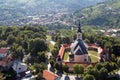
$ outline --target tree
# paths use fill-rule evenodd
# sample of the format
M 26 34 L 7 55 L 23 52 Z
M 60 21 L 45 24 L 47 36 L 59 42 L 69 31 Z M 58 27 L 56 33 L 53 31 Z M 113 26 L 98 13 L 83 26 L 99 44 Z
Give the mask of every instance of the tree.
M 95 80 L 94 76 L 92 75 L 88 75 L 88 74 L 82 79 L 85 80 Z
M 79 73 L 80 73 L 79 64 L 74 64 L 74 66 L 73 66 L 75 74 L 77 74 L 77 78 Z
M 58 49 L 54 48 L 53 49 L 51 52 L 54 57 L 56 57 L 58 55 L 59 51 Z
M 93 75 L 94 76 L 96 80 L 99 80 L 99 71 L 95 68 L 91 68 L 93 69 L 88 69 L 86 72 L 86 74 Z
M 103 67 L 101 63 L 98 63 L 94 66 L 97 67 L 95 68 L 99 70 Z
M 46 52 L 39 52 L 37 53 L 38 55 L 37 56 L 38 60 L 37 58 L 38 62 L 45 62 L 46 60 L 46 54 L 45 56 Z
M 25 39 L 22 43 L 22 46 L 25 50 L 26 52 L 28 48 L 28 43 Z
M 80 70 L 79 74 L 81 74 L 81 77 L 83 73 L 84 75 L 84 66 L 80 64 L 79 66 L 79 70 Z
M 50 64 L 53 69 L 54 67 L 55 61 L 54 60 L 50 60 Z
M 93 66 L 91 65 L 90 64 L 87 68 L 88 70 L 93 69 Z
M 99 72 L 101 80 L 106 80 L 106 79 L 108 76 L 108 70 L 103 67 L 104 68 L 101 68 Z
M 42 74 L 42 72 L 39 72 L 36 78 L 36 80 L 42 80 L 43 79 Z
M 64 45 L 65 43 L 70 44 L 70 38 L 68 37 L 64 37 L 62 42 L 63 42 Z
M 36 73 L 35 71 L 36 74 L 43 72 L 43 70 L 47 69 L 47 65 L 44 63 L 39 63 L 41 64 L 35 63 L 33 64 L 35 65 L 33 65 L 35 69 Z
M 47 44 L 44 40 L 39 38 L 34 38 L 36 39 L 31 39 L 29 42 L 29 50 L 31 53 L 31 55 L 35 55 L 33 56 L 37 55 L 38 52 L 40 52 L 48 50 L 48 48 Z
M 7 47 L 7 42 L 2 40 L 0 43 L 0 47 Z
M 113 70 L 110 69 L 112 69 L 111 67 L 111 63 L 107 62 L 106 61 L 103 65 L 103 67 L 105 67 L 109 72 Z
M 18 59 L 22 60 L 24 56 L 24 48 L 23 50 L 22 46 L 18 46 L 14 51 L 13 53 L 13 57 L 16 59 Z
M 68 73 L 69 69 L 68 65 L 63 65 L 63 71 L 67 73 Z
M 117 58 L 117 63 L 120 68 L 120 57 L 118 60 Z
M 56 62 L 54 66 L 56 70 L 61 70 L 61 66 L 59 62 Z
M 9 35 L 7 38 L 7 43 L 8 45 L 12 45 L 15 41 L 15 37 L 13 35 Z
M 116 62 L 116 58 L 115 54 L 111 54 L 111 61 Z

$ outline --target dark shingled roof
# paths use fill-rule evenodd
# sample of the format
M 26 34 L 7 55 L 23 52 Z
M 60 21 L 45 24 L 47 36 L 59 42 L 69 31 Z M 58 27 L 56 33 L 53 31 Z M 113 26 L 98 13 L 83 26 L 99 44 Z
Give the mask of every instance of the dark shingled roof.
M 86 45 L 83 40 L 79 39 L 77 39 L 71 46 L 71 52 L 76 55 L 81 55 L 88 54 L 87 48 Z

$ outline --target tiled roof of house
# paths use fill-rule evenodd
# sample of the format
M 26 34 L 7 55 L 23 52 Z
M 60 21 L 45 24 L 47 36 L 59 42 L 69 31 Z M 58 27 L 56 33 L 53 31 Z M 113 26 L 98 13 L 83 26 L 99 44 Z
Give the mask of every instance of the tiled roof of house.
M 45 78 L 47 80 L 56 80 L 59 76 L 47 70 L 44 70 L 43 73 L 43 78 Z
M 70 48 L 70 44 L 66 44 L 62 45 L 59 51 L 58 57 L 59 55 L 61 59 L 63 58 L 65 49 L 68 48 Z
M 7 66 L 12 59 L 12 55 L 10 54 L 1 60 L 0 61 L 0 66 Z
M 59 51 L 59 55 L 62 60 L 64 54 L 65 48 L 66 47 L 62 46 L 61 47 Z
M 0 54 L 4 54 L 8 52 L 8 49 L 6 48 L 0 48 Z

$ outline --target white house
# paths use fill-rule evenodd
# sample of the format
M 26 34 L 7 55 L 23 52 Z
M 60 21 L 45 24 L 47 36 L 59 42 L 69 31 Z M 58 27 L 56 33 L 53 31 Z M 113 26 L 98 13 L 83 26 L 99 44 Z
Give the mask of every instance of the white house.
M 26 64 L 21 62 L 22 61 L 15 61 L 12 67 L 16 72 L 18 74 L 22 72 L 28 71 L 27 70 L 27 65 Z

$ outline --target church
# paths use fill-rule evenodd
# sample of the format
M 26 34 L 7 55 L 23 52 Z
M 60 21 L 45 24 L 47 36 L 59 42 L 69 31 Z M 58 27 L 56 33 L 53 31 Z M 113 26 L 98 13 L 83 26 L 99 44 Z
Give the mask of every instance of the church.
M 83 41 L 82 36 L 82 32 L 80 22 L 78 27 L 77 34 L 77 39 L 71 44 L 70 48 L 71 52 L 69 56 L 69 61 L 71 62 L 75 62 L 88 63 L 90 62 L 90 58 L 88 52 L 88 48 L 87 44 Z

